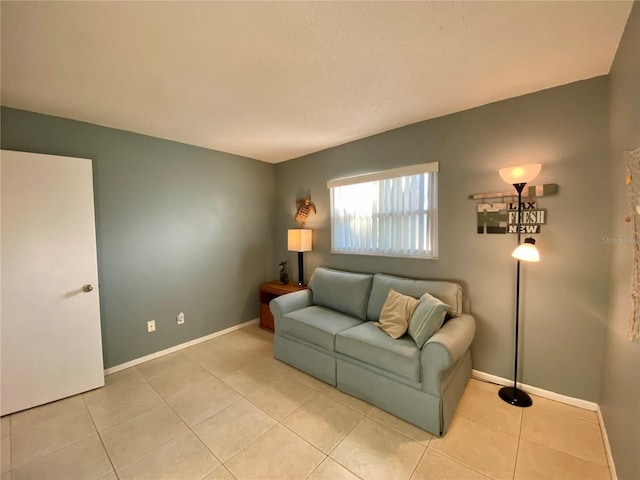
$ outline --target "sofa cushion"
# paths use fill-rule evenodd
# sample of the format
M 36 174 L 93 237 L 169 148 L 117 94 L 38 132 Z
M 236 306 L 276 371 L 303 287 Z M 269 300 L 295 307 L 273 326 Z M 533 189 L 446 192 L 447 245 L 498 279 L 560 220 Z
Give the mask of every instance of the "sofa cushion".
M 398 339 L 393 339 L 382 331 L 371 322 L 366 322 L 357 326 L 341 332 L 336 336 L 335 351 L 344 355 L 418 383 L 420 382 L 420 352 L 412 338 L 406 335 Z
M 353 327 L 363 322 L 350 316 L 321 306 L 310 306 L 287 314 L 279 319 L 281 329 L 283 336 L 293 337 L 323 348 L 330 351 L 335 351 L 335 335 L 339 332 Z
M 379 322 L 374 324 L 392 338 L 396 339 L 402 336 L 407 332 L 409 325 L 409 321 L 414 311 L 420 302 L 413 297 L 401 294 L 391 289 L 381 311 Z
M 448 316 L 455 317 L 462 315 L 462 289 L 460 285 L 454 282 L 440 281 L 417 280 L 381 274 L 376 274 L 373 278 L 370 297 L 367 309 L 367 319 L 371 321 L 378 321 L 382 307 L 387 297 L 389 290 L 393 289 L 402 294 L 411 296 L 418 299 L 425 293 L 429 293 L 433 296 L 449 306 Z
M 449 306 L 439 300 L 426 292 L 420 299 L 420 301 L 413 313 L 410 320 L 408 330 L 409 335 L 413 338 L 419 349 L 422 348 L 426 342 L 442 325 Z
M 365 320 L 372 280 L 372 275 L 339 271 L 323 268 L 316 268 L 310 279 L 308 286 L 313 295 L 313 304 L 322 306 Z M 386 299 L 387 291 L 382 301 Z

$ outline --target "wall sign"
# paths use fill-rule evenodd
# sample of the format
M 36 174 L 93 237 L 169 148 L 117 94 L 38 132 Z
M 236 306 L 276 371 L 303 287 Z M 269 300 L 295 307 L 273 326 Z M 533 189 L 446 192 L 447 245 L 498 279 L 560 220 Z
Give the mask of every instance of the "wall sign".
M 470 195 L 470 199 L 501 199 L 501 201 L 493 202 L 484 201 L 477 204 L 477 234 L 505 234 L 509 233 L 514 234 L 518 233 L 518 211 L 517 194 L 510 192 L 478 194 Z M 522 207 L 521 213 L 520 234 L 531 234 L 540 233 L 541 227 L 547 223 L 548 214 L 547 209 L 538 207 L 537 197 L 547 196 L 557 193 L 558 189 L 557 184 L 547 184 L 527 187 L 523 192 Z M 504 201 L 507 197 L 510 201 Z

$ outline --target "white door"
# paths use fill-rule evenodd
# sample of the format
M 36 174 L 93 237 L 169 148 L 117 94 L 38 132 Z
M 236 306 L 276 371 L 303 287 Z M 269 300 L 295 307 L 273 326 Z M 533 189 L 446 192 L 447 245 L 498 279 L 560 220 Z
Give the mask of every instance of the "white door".
M 92 170 L 92 160 L 2 150 L 0 157 L 0 235 L 1 265 L 0 269 L 1 411 L 3 415 L 66 397 L 104 385 L 99 303 Z

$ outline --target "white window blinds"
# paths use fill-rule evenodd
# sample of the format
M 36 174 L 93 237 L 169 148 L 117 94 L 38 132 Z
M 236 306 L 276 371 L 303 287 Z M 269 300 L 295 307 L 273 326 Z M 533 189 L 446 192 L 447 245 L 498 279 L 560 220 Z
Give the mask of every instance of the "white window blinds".
M 329 181 L 327 185 L 331 193 L 331 221 L 332 251 L 336 253 L 344 253 L 389 256 L 400 256 L 426 258 L 437 258 L 437 181 L 438 163 L 435 162 Z

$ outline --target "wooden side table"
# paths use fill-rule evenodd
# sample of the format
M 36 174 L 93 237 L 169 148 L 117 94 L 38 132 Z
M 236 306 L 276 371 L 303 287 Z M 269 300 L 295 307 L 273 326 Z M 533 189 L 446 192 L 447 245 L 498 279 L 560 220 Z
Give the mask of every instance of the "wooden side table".
M 278 280 L 260 284 L 259 290 L 260 314 L 260 327 L 273 332 L 274 330 L 274 319 L 269 307 L 269 302 L 273 299 L 282 295 L 306 289 L 306 285 L 299 286 L 299 285 L 291 283 L 282 285 Z

